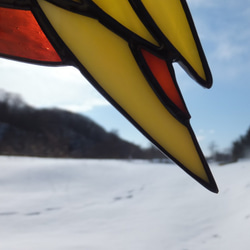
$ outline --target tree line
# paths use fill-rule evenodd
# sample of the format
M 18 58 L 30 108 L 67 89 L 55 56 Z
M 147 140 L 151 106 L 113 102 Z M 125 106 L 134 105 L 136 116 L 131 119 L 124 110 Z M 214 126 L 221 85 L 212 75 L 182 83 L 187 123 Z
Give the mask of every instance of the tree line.
M 50 157 L 85 158 L 114 158 L 127 159 L 131 158 L 146 159 L 167 159 L 164 155 L 153 146 L 145 149 L 119 138 L 117 131 L 108 132 L 103 128 L 85 116 L 67 111 L 58 109 L 36 109 L 26 104 L 19 95 L 0 90 L 0 155 L 14 155 L 31 156 Z M 250 127 L 246 133 L 237 140 L 232 143 L 230 152 L 220 152 L 216 150 L 216 145 L 213 141 L 210 146 L 213 160 L 219 162 L 225 162 L 236 161 L 241 158 L 250 158 Z
M 238 159 L 250 158 L 250 126 L 247 131 L 244 135 L 240 136 L 239 139 L 235 140 L 232 144 L 230 150 L 227 151 L 229 152 L 220 152 L 216 150 L 216 145 L 213 141 L 210 145 L 210 150 L 212 155 L 211 158 L 213 158 L 214 161 L 221 162 L 234 162 L 240 160 Z
M 0 91 L 0 154 L 5 155 L 37 156 L 42 157 L 86 158 L 118 158 L 122 159 L 137 158 L 143 159 L 162 158 L 166 158 L 156 148 L 152 147 L 144 149 L 134 144 L 121 139 L 115 132 L 108 132 L 103 128 L 85 116 L 67 111 L 58 109 L 36 109 L 26 104 L 20 96 L 2 91 Z
M 237 160 L 241 158 L 250 158 L 250 127 L 245 134 L 246 135 L 240 136 L 240 138 L 239 139 L 234 142 L 233 141 L 232 151 L 232 155 L 233 159 Z

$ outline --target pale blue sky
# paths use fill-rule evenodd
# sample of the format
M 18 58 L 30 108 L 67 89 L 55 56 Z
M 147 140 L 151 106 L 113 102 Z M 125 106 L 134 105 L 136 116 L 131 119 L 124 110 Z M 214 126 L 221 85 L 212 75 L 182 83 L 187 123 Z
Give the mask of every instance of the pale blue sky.
M 239 1 L 231 0 L 189 0 L 188 3 L 190 8 L 206 55 L 213 75 L 214 83 L 211 89 L 204 89 L 197 84 L 177 65 L 176 70 L 178 82 L 191 115 L 191 124 L 205 154 L 209 154 L 209 145 L 214 141 L 221 150 L 229 148 L 232 142 L 245 132 L 250 126 L 250 102 L 249 98 L 250 92 L 250 6 L 250 0 L 243 0 Z M 20 94 L 26 102 L 37 107 L 59 107 L 85 114 L 92 118 L 109 131 L 116 129 L 121 137 L 147 147 L 149 143 L 137 130 L 99 95 L 96 91 L 82 76 L 77 70 L 71 67 L 57 68 L 50 68 L 31 65 L 0 59 L 0 73 L 1 77 L 0 88 Z

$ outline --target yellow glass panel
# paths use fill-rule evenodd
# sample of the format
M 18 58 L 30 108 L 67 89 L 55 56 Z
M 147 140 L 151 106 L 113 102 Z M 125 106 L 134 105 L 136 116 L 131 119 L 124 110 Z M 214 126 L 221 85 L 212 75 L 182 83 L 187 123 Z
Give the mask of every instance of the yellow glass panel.
M 127 42 L 107 29 L 96 20 L 70 12 L 49 3 L 43 0 L 37 0 L 42 9 L 54 28 L 65 43 L 82 64 L 97 81 L 101 86 L 130 116 L 156 141 L 188 169 L 209 184 L 209 181 L 188 129 L 171 115 L 162 104 L 143 76 L 129 48 Z
M 117 21 L 124 26 L 146 40 L 154 44 L 154 45 L 158 45 L 158 44 L 145 27 L 137 16 L 130 4 L 128 0 L 93 0 L 93 2 L 97 4 L 100 8 Z
M 142 2 L 151 16 L 154 20 L 157 25 L 168 39 L 187 61 L 202 79 L 206 80 L 206 78 L 202 63 L 198 52 L 196 44 L 194 39 L 188 22 L 180 0 L 142 0 Z

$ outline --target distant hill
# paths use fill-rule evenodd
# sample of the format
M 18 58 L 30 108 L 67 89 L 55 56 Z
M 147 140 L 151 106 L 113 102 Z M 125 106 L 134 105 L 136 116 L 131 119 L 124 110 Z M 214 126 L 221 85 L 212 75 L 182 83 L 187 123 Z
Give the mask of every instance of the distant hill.
M 20 155 L 29 156 L 52 157 L 87 158 L 165 158 L 156 148 L 142 149 L 138 146 L 134 144 L 121 139 L 114 133 L 107 132 L 100 126 L 85 116 L 58 109 L 36 109 L 26 104 L 19 96 L 1 91 L 0 94 L 0 154 L 5 155 Z

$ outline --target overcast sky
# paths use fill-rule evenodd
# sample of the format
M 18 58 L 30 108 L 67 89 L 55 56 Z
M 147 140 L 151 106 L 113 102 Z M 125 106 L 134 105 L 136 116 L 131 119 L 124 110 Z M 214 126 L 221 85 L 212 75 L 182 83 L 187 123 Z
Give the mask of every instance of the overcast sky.
M 204 89 L 195 82 L 177 65 L 175 66 L 178 81 L 191 116 L 191 124 L 205 154 L 209 154 L 209 146 L 212 142 L 216 143 L 219 151 L 229 148 L 231 143 L 243 135 L 250 126 L 250 85 L 249 81 L 250 73 L 250 0 L 243 0 L 239 1 L 231 0 L 189 0 L 188 3 L 213 75 L 214 83 L 211 89 Z M 85 114 L 96 121 L 108 131 L 117 130 L 121 137 L 146 147 L 150 143 L 106 101 L 84 78 L 74 67 L 45 67 L 15 62 L 8 60 L 0 59 L 0 89 L 20 94 L 27 103 L 36 107 L 58 107 Z

